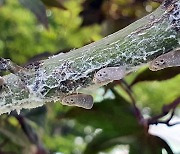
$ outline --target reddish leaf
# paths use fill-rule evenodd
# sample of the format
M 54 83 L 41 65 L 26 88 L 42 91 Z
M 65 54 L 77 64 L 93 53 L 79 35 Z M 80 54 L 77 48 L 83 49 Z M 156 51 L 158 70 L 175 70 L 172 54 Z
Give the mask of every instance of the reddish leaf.
M 180 67 L 171 67 L 173 68 L 168 68 L 158 71 L 154 72 L 149 70 L 150 69 L 147 69 L 139 74 L 134 80 L 131 84 L 131 86 L 132 86 L 137 83 L 139 82 L 148 81 L 152 81 L 156 80 L 159 81 L 166 80 L 170 79 L 174 77 L 180 73 Z
M 4 5 L 5 4 L 5 0 L 0 0 L 0 7 Z
M 65 0 L 41 0 L 45 5 L 51 7 L 56 7 L 64 10 L 68 10 L 67 9 L 63 4 L 63 1 Z
M 46 9 L 43 3 L 39 0 L 19 0 L 19 1 L 23 6 L 27 8 L 33 13 L 34 13 L 39 22 L 43 24 L 47 29 L 48 27 L 48 21 L 46 13 Z

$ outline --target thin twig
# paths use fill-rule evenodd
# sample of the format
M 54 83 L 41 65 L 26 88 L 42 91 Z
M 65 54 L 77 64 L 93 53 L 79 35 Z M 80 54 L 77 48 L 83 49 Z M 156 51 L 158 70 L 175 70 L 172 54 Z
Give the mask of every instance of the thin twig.
M 135 99 L 133 95 L 133 92 L 131 88 L 126 81 L 122 79 L 120 83 L 119 81 L 119 83 L 124 90 L 129 96 L 132 102 L 133 107 L 135 112 L 136 118 L 137 116 L 138 122 L 142 125 L 146 124 L 145 123 L 145 121 L 143 120 L 145 120 L 139 108 L 137 107 Z
M 180 104 L 180 97 L 178 97 L 178 98 L 168 105 L 165 105 L 162 109 L 162 113 L 147 120 L 148 125 L 156 124 L 156 125 L 160 123 L 162 124 L 166 124 L 168 126 L 173 126 L 177 124 L 180 124 L 180 122 L 179 122 L 172 124 L 169 123 L 171 120 L 173 118 L 176 107 Z M 172 111 L 171 115 L 167 120 L 163 121 L 159 120 L 160 119 L 167 115 L 172 109 Z

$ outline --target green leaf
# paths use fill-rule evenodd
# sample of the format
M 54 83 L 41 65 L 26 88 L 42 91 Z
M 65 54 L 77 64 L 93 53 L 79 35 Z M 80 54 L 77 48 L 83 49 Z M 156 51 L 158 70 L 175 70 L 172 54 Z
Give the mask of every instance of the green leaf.
M 161 107 L 170 102 L 171 102 L 180 96 L 179 90 L 180 92 L 180 86 L 176 83 L 179 83 L 180 81 L 180 77 L 179 75 L 169 80 L 167 80 L 159 82 L 155 81 L 156 82 L 139 82 L 139 84 L 135 84 L 132 89 L 134 93 L 135 99 L 136 97 L 136 102 L 143 107 L 148 107 L 152 110 L 152 114 L 159 112 L 161 112 Z
M 162 153 L 162 149 L 165 149 L 166 150 L 168 154 L 173 154 L 173 152 L 169 146 L 164 140 L 157 136 L 155 136 L 148 134 L 143 134 L 142 136 L 136 137 L 138 138 L 134 142 L 130 144 L 130 149 L 129 154 L 153 154 L 151 153 L 156 154 L 160 154 Z
M 131 106 L 128 102 L 118 95 L 115 100 L 110 100 L 110 99 L 102 101 L 101 103 L 95 103 L 94 107 L 90 110 L 87 110 L 79 108 L 73 108 L 65 114 L 66 119 L 67 118 L 72 118 L 85 125 L 90 125 L 96 128 L 102 128 L 103 130 L 106 134 L 117 135 L 128 135 L 133 133 L 137 131 L 139 131 L 140 127 L 132 110 Z

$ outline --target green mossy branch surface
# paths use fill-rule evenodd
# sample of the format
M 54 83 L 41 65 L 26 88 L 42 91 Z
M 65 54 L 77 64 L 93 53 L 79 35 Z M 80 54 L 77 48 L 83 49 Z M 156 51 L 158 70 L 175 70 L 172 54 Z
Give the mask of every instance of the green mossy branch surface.
M 52 102 L 61 101 L 64 96 L 74 93 L 83 91 L 84 89 L 88 89 L 92 87 L 98 87 L 102 85 L 95 85 L 92 80 L 95 72 L 96 72 L 102 68 L 110 66 L 126 66 L 127 72 L 131 72 L 146 64 L 158 56 L 168 52 L 175 48 L 179 47 L 180 23 L 180 0 L 175 1 L 166 1 L 156 10 L 152 13 L 137 21 L 125 28 L 99 41 L 78 49 L 70 51 L 70 52 L 50 57 L 44 61 L 36 62 L 28 66 L 27 69 L 18 74 L 11 74 L 4 76 L 6 85 L 2 87 L 0 95 L 0 114 L 4 113 L 8 113 L 14 110 L 18 112 L 23 108 L 33 108 L 41 106 L 47 102 Z

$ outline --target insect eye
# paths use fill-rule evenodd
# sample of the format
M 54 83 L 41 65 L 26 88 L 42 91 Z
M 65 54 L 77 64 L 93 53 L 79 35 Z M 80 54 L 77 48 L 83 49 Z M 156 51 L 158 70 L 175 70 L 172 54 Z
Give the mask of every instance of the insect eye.
M 163 59 L 161 59 L 160 62 L 161 66 L 163 64 L 165 64 L 165 60 Z
M 157 66 L 165 64 L 165 60 L 163 59 L 158 60 L 160 61 L 155 61 L 155 63 Z
M 161 58 L 160 62 L 164 62 L 163 58 L 162 60 Z

